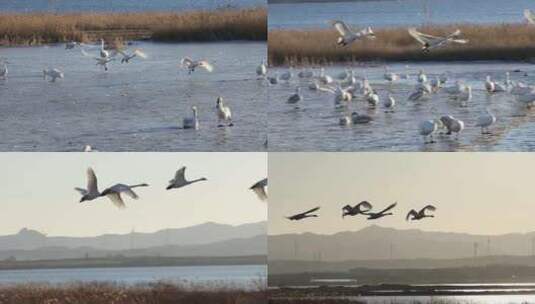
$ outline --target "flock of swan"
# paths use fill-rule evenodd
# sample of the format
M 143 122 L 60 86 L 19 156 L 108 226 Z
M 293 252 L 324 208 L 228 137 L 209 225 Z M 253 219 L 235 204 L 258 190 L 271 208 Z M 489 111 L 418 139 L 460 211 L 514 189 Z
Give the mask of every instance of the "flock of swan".
M 102 191 L 99 191 L 97 178 L 94 171 L 91 167 L 87 169 L 87 184 L 86 188 L 75 187 L 75 190 L 80 193 L 81 196 L 80 203 L 88 201 L 92 201 L 102 197 L 107 197 L 113 204 L 119 208 L 125 208 L 126 205 L 123 199 L 123 194 L 133 199 L 138 199 L 139 197 L 133 189 L 141 187 L 148 187 L 148 183 L 142 183 L 130 185 L 122 183 L 118 183 L 109 187 Z M 166 190 L 177 189 L 199 182 L 206 181 L 208 180 L 204 177 L 188 180 L 185 176 L 186 167 L 184 166 L 177 170 L 173 178 L 170 180 Z M 267 201 L 267 188 L 268 182 L 266 177 L 252 185 L 249 189 L 253 191 L 261 201 Z
M 353 70 L 347 69 L 335 77 L 328 75 L 322 67 L 319 73 L 309 69 L 297 73 L 298 83 L 294 92 L 286 99 L 287 103 L 298 107 L 299 103 L 307 104 L 301 90 L 308 80 L 308 91 L 322 93 L 328 93 L 332 96 L 335 107 L 349 108 L 353 101 L 361 101 L 368 105 L 368 108 L 372 109 L 382 106 L 386 112 L 394 113 L 398 103 L 391 93 L 381 94 L 372 85 L 366 77 L 357 77 Z M 409 102 L 418 102 L 431 100 L 432 95 L 441 94 L 448 100 L 457 101 L 460 107 L 467 107 L 472 99 L 472 86 L 464 84 L 462 80 L 455 80 L 452 84 L 446 72 L 429 78 L 422 69 L 417 75 L 403 74 L 398 74 L 391 72 L 385 67 L 384 79 L 388 84 L 403 80 L 407 83 L 411 78 L 415 79 L 414 87 L 405 100 Z M 483 81 L 480 89 L 486 91 L 488 95 L 499 94 L 509 94 L 521 105 L 531 108 L 535 103 L 535 86 L 527 84 L 521 81 L 511 81 L 509 72 L 505 72 L 505 81 L 499 82 L 494 80 L 488 75 Z M 424 137 L 424 143 L 434 143 L 433 135 L 440 132 L 448 135 L 455 134 L 456 139 L 467 126 L 465 122 L 448 114 L 420 122 L 418 126 L 418 133 Z M 480 129 L 482 134 L 490 134 L 490 128 L 497 122 L 497 117 L 487 108 L 469 124 Z M 339 117 L 339 124 L 345 126 L 356 124 L 367 124 L 374 120 L 373 116 L 353 111 L 350 116 Z M 295 76 L 291 68 L 277 78 L 286 79 L 285 83 L 291 85 L 290 81 Z
M 397 202 L 390 205 L 385 208 L 375 212 L 372 211 L 373 207 L 372 204 L 367 201 L 363 201 L 353 206 L 348 204 L 342 208 L 342 217 L 351 216 L 363 215 L 367 217 L 367 220 L 374 220 L 393 215 L 392 210 L 397 206 Z M 435 216 L 433 214 L 429 214 L 426 212 L 432 212 L 436 211 L 436 207 L 430 204 L 429 204 L 419 210 L 411 209 L 405 217 L 406 221 L 418 221 L 427 218 L 431 218 Z M 314 212 L 318 211 L 321 207 L 316 207 L 309 210 L 291 216 L 285 217 L 289 220 L 294 221 L 304 220 L 303 219 L 315 217 L 319 217 L 320 216 Z

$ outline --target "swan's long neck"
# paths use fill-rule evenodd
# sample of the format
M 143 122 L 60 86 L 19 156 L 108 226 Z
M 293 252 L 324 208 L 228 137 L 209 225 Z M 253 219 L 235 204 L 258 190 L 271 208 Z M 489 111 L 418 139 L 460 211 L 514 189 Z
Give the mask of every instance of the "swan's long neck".
M 196 109 L 191 110 L 193 111 L 193 116 L 195 120 L 196 120 L 198 116 L 197 111 Z
M 138 184 L 128 186 L 131 188 L 141 187 L 145 187 L 149 185 L 142 183 L 144 184 Z
M 199 179 L 192 180 L 191 179 L 190 184 L 193 183 L 194 183 L 206 180 L 206 178 L 197 178 Z
M 104 50 L 104 40 L 101 39 L 101 50 Z

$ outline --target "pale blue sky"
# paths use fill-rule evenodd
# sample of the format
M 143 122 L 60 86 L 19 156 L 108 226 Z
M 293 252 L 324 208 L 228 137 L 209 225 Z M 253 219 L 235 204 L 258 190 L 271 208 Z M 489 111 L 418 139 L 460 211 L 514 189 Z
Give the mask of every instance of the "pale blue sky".
M 267 175 L 267 153 L 93 153 L 0 153 L 0 201 L 3 207 L 0 216 L 0 235 L 15 233 L 23 227 L 37 229 L 50 235 L 87 236 L 108 233 L 126 233 L 134 229 L 140 232 L 150 232 L 165 228 L 185 227 L 210 221 L 234 225 L 267 220 L 267 204 L 258 200 L 254 193 L 247 188 Z M 86 187 L 86 169 L 89 165 L 95 170 L 101 191 L 107 187 L 119 182 L 129 184 L 147 182 L 151 187 L 135 189 L 141 199 L 135 200 L 125 197 L 126 209 L 118 209 L 106 198 L 78 204 L 80 197 L 73 187 Z M 168 182 L 179 167 L 187 165 L 186 176 L 189 180 L 205 176 L 209 181 L 194 184 L 181 189 L 165 190 Z

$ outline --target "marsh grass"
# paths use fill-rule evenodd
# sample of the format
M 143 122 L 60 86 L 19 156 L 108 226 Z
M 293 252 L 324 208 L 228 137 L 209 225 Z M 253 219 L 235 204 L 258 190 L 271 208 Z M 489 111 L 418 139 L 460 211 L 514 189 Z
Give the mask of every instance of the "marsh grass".
M 323 65 L 341 62 L 380 61 L 462 61 L 485 60 L 529 60 L 535 56 L 535 27 L 519 24 L 479 25 L 460 24 L 462 25 L 430 26 L 419 28 L 420 31 L 434 35 L 445 35 L 452 32 L 458 28 L 462 30 L 463 36 L 471 41 L 465 45 L 453 45 L 433 50 L 427 54 L 423 53 L 420 46 L 408 33 L 406 28 L 392 28 L 375 30 L 378 39 L 359 41 L 347 47 L 336 46 L 337 33 L 332 29 L 324 30 L 301 31 L 291 30 L 278 30 L 270 31 L 268 35 L 269 59 L 271 66 L 290 65 Z
M 267 35 L 267 11 L 263 8 L 256 8 L 252 9 L 204 11 L 198 11 L 183 13 L 159 13 L 155 12 L 141 13 L 104 13 L 58 14 L 43 13 L 33 14 L 18 14 L 0 13 L 0 46 L 29 45 L 37 45 L 49 43 L 57 43 L 69 41 L 79 41 L 86 42 L 95 40 L 102 37 L 108 40 L 152 39 L 156 41 L 173 41 L 177 42 L 194 41 L 254 40 L 266 41 Z
M 160 282 L 155 284 L 133 286 L 129 287 L 110 283 L 75 283 L 67 285 L 57 286 L 30 284 L 10 286 L 0 286 L 0 304 L 100 304 L 104 303 L 123 304 L 212 304 L 267 304 L 267 294 L 265 290 L 256 289 L 250 291 L 231 288 L 208 286 L 184 286 Z

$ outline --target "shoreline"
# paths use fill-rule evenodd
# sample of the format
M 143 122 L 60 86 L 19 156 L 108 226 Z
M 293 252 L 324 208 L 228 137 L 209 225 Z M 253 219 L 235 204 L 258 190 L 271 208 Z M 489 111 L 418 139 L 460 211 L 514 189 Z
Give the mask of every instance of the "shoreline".
M 465 45 L 449 45 L 439 49 L 432 50 L 427 54 L 422 52 L 420 45 L 408 34 L 406 28 L 382 28 L 375 30 L 378 39 L 358 41 L 347 47 L 336 46 L 337 34 L 334 29 L 316 30 L 271 30 L 268 34 L 268 53 L 269 63 L 271 67 L 286 66 L 307 66 L 367 62 L 425 62 L 500 61 L 531 62 L 535 56 L 535 27 L 522 24 L 496 24 L 492 25 L 452 24 L 450 25 L 435 25 L 418 28 L 422 32 L 439 36 L 448 34 L 459 28 L 462 33 L 462 37 L 471 41 Z
M 259 255 L 253 256 L 217 257 L 119 257 L 121 256 L 106 258 L 89 258 L 54 260 L 16 261 L 0 261 L 0 271 L 54 269 L 98 268 L 125 268 L 146 267 L 203 266 L 236 266 L 259 265 L 267 265 L 267 256 Z
M 267 8 L 248 8 L 247 9 L 203 11 L 193 11 L 181 13 L 156 12 L 136 13 L 68 13 L 63 14 L 43 13 L 0 13 L 0 47 L 15 46 L 33 46 L 74 41 L 88 43 L 103 38 L 109 43 L 120 43 L 127 40 L 148 40 L 158 42 L 211 42 L 239 40 L 244 41 L 267 41 Z

